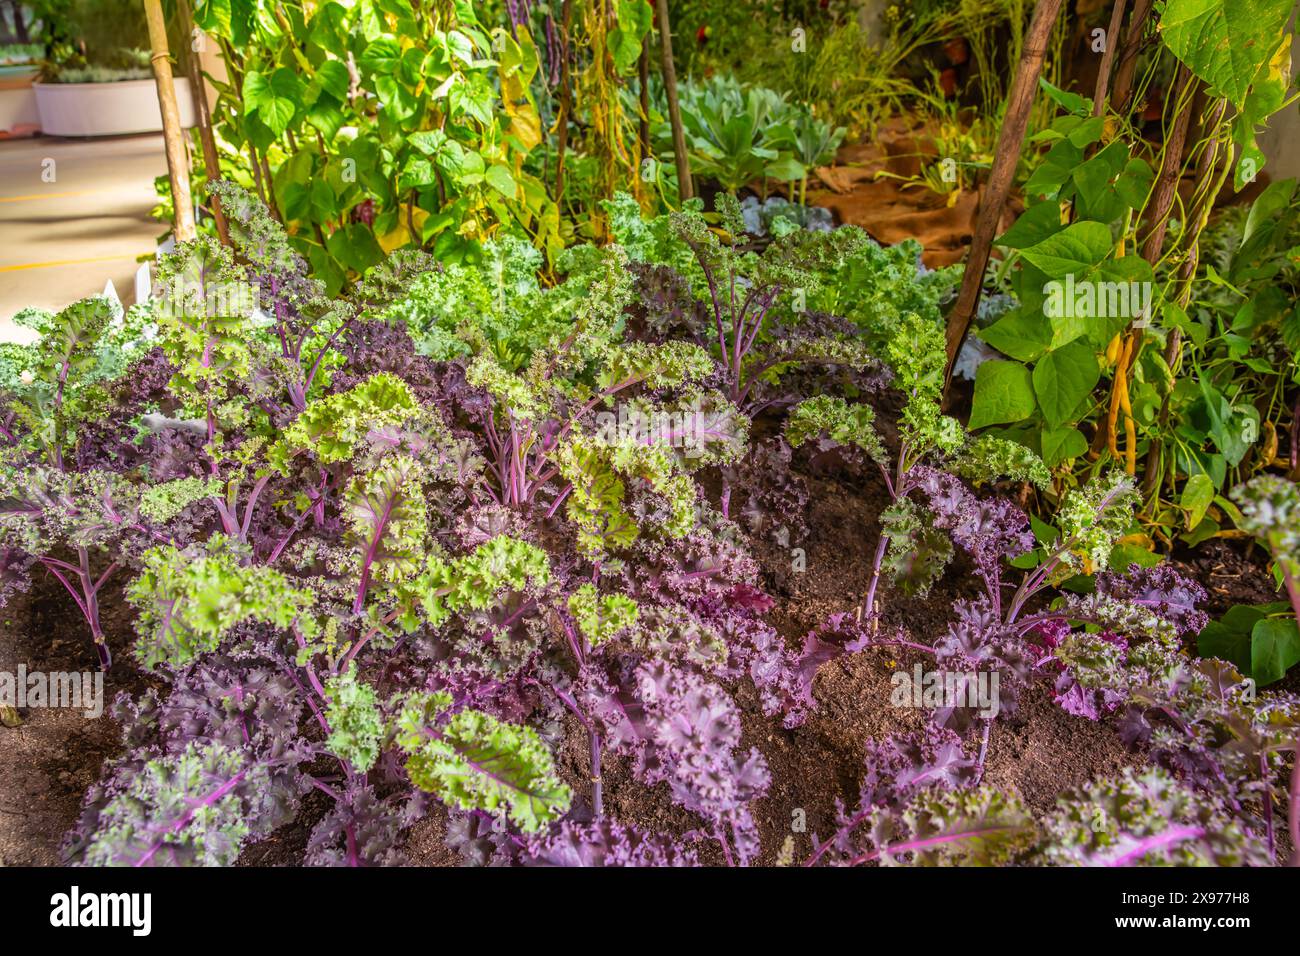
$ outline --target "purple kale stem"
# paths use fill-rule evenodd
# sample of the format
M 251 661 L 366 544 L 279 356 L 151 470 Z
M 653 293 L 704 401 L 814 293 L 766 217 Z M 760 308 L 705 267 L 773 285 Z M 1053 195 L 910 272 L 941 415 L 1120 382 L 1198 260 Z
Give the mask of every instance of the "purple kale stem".
M 1027 602 L 1044 586 L 1049 576 L 1060 564 L 1061 557 L 1067 550 L 1072 540 L 1058 549 L 1034 571 L 1026 575 L 1016 593 L 1008 610 L 1006 622 L 1009 625 L 1014 623 Z
M 734 271 L 731 280 L 731 293 L 730 300 L 732 315 L 732 331 L 733 339 L 731 347 L 731 364 L 733 380 L 738 388 L 743 351 L 743 344 L 746 337 L 746 315 L 753 293 L 752 288 L 747 294 L 739 310 L 736 305 Z
M 976 764 L 976 769 L 977 779 L 982 781 L 991 732 L 992 720 L 985 720 L 982 732 L 980 748 Z
M 99 617 L 98 592 L 103 583 L 117 566 L 114 561 L 96 584 L 91 577 L 88 551 L 83 547 L 78 547 L 81 585 L 86 598 L 87 617 L 90 623 L 97 654 L 103 671 L 107 672 L 111 666 L 111 654 L 101 627 Z
M 509 458 L 510 474 L 511 504 L 522 504 L 525 500 L 526 485 L 521 458 L 521 437 L 513 414 L 510 418 L 510 453 Z
M 391 515 L 392 509 L 397 497 L 396 492 L 386 498 L 378 526 L 364 556 L 361 576 L 353 607 L 353 614 L 359 614 L 363 610 L 367 591 L 371 577 L 373 563 L 377 556 L 379 547 Z
M 302 668 L 306 674 L 311 686 L 322 700 L 328 700 L 328 695 L 315 672 L 308 661 Z M 295 626 L 293 633 L 296 641 L 300 649 L 306 649 L 306 642 Z M 326 731 L 330 730 L 328 723 L 318 711 L 317 717 Z M 295 684 L 301 686 L 295 676 Z M 345 659 L 342 666 L 346 665 L 348 659 Z M 310 694 L 306 698 L 311 701 Z M 396 612 L 392 615 L 396 617 Z
M 54 436 L 55 465 L 61 471 L 65 470 L 62 451 L 63 430 L 61 426 L 62 420 L 62 406 L 67 377 L 69 372 L 73 349 L 69 348 L 59 372 L 57 390 L 54 406 L 54 413 L 56 424 Z
M 874 618 L 874 610 L 875 596 L 880 578 L 881 566 L 890 540 L 888 535 L 881 534 L 873 559 L 870 581 L 863 605 L 863 618 L 871 622 Z
M 221 521 L 223 531 L 227 536 L 235 537 L 237 533 L 238 524 L 226 501 L 220 497 L 214 495 L 211 499 Z
M 352 326 L 355 316 L 341 323 L 338 329 L 334 331 L 319 352 L 308 373 L 302 386 L 303 398 L 303 405 L 298 407 L 305 407 L 305 400 L 306 394 L 310 389 L 316 375 L 325 356 L 342 333 Z
M 717 283 L 711 267 L 707 262 L 702 250 L 696 242 L 689 238 L 683 237 L 704 273 L 710 294 L 721 356 L 725 363 L 727 351 L 724 328 L 722 320 L 722 308 L 719 301 Z
M 875 596 L 880 579 L 883 560 L 890 542 L 890 536 L 882 532 L 873 559 L 872 570 L 868 588 L 863 604 L 863 618 L 868 621 L 874 620 Z M 897 465 L 897 476 L 892 480 L 887 468 L 880 468 L 891 498 L 896 501 L 901 495 L 906 493 L 904 482 L 906 475 L 904 471 L 904 463 L 908 447 L 904 445 L 900 450 Z
M 384 617 L 381 623 L 370 628 L 363 636 L 345 655 L 339 663 L 340 672 L 381 629 L 399 616 L 400 610 L 394 610 Z M 433 592 L 437 595 L 447 594 L 449 589 Z M 305 646 L 301 640 L 299 646 Z
M 757 305 L 758 313 L 741 351 L 740 356 L 742 359 L 753 346 L 770 310 L 780 291 L 780 287 L 773 287 Z
M 353 823 L 349 822 L 345 827 L 348 864 L 352 867 L 360 867 L 360 862 L 357 850 L 355 831 Z
M 90 627 L 92 638 L 102 671 L 106 672 L 111 668 L 112 657 L 99 621 L 98 592 L 111 574 L 119 565 L 113 562 L 97 581 L 92 579 L 89 567 L 89 555 L 86 548 L 78 546 L 79 567 L 48 556 L 40 558 L 41 563 L 60 581 L 74 600 Z M 65 572 L 77 575 L 79 588 L 73 585 Z
M 207 443 L 210 447 L 215 439 L 216 423 L 212 408 L 212 397 L 205 397 L 206 411 Z M 204 348 L 200 364 L 202 368 L 207 369 L 212 368 L 212 351 L 213 341 L 210 337 L 205 340 Z M 215 461 L 212 466 L 215 475 Z
M 847 836 L 860 824 L 867 819 L 875 808 L 874 806 L 868 806 L 860 809 L 840 827 L 832 837 L 819 845 L 812 856 L 802 866 L 811 867 L 815 865 L 826 852 L 835 843 L 837 838 L 841 835 Z
M 493 461 L 493 468 L 496 472 L 498 484 L 501 488 L 501 503 L 508 503 L 508 495 L 504 453 L 502 449 L 502 441 L 496 429 L 494 413 L 490 405 L 484 414 L 485 433 L 492 453 Z
M 240 540 L 246 542 L 256 503 L 271 476 L 267 474 L 258 479 L 251 492 L 245 508 L 244 517 L 240 529 Z
M 1267 753 L 1260 753 L 1259 760 L 1261 779 L 1264 785 L 1261 790 L 1261 800 L 1267 839 L 1267 845 L 1270 861 L 1274 861 L 1276 853 L 1276 840 L 1273 809 L 1272 780 Z
M 603 815 L 602 756 L 602 743 L 600 734 L 593 728 L 590 733 L 590 755 L 592 771 L 592 790 L 593 812 L 595 817 L 600 819 Z
M 728 867 L 735 867 L 735 863 L 731 851 L 724 829 L 719 825 L 714 832 L 714 836 L 721 847 L 725 862 Z
M 540 452 L 549 453 L 576 423 L 583 416 L 595 407 L 598 403 L 624 389 L 639 383 L 645 378 L 641 375 L 635 375 L 624 380 L 599 393 L 587 402 L 576 414 L 572 416 L 560 427 L 541 445 Z M 538 468 L 545 459 L 544 453 L 539 459 Z
M 1288 825 L 1293 851 L 1290 865 L 1300 867 L 1300 735 L 1297 735 L 1294 746 L 1294 759 L 1290 784 Z
M 942 834 L 937 836 L 905 842 L 881 848 L 859 856 L 850 861 L 849 865 L 853 866 L 872 861 L 886 854 L 892 855 L 960 841 L 966 839 L 979 838 L 1017 829 L 1014 825 L 992 826 L 981 830 L 965 831 L 953 834 Z
M 602 742 L 596 721 L 585 713 L 572 695 L 561 688 L 552 686 L 552 690 L 561 701 L 578 719 L 589 732 L 593 812 L 596 818 L 603 817 Z M 571 650 L 580 671 L 586 667 L 590 646 L 585 638 L 579 636 L 566 613 L 560 612 L 559 617 Z
M 1165 830 L 1155 835 L 1139 841 L 1133 848 L 1118 856 L 1106 861 L 1105 866 L 1110 867 L 1128 866 L 1133 861 L 1139 859 L 1148 853 L 1166 846 L 1191 839 L 1198 839 L 1204 836 L 1206 831 L 1200 827 L 1184 826 Z
M 285 663 L 284 668 L 300 692 L 306 700 L 317 721 L 328 736 L 332 729 L 307 688 L 303 686 L 297 675 L 296 670 L 291 666 Z M 304 647 L 304 643 L 300 640 L 299 645 Z
M 1061 563 L 1061 559 L 1075 544 L 1077 538 L 1073 537 L 1059 545 L 1041 565 L 1025 578 L 1014 597 L 1006 619 L 1007 624 L 1013 624 L 1026 603 L 1045 585 L 1048 578 Z M 1119 492 L 1115 490 L 1110 492 L 1102 499 L 1097 508 L 1096 514 L 1102 514 Z M 1297 614 L 1300 614 L 1300 606 L 1297 606 Z
M 330 786 L 314 776 L 308 774 L 304 774 L 305 778 L 310 785 L 318 789 L 336 801 L 340 800 L 340 794 Z
M 316 502 L 322 498 L 329 478 L 325 475 L 319 488 L 314 492 L 307 492 L 310 499 L 308 506 L 298 516 L 289 530 L 279 541 L 267 559 L 267 565 L 275 563 L 296 533 L 300 530 L 315 509 Z
M 210 806 L 222 798 L 235 788 L 244 778 L 246 771 L 241 770 L 233 777 L 224 783 L 210 794 L 190 806 L 182 818 L 166 830 L 167 835 L 178 833 L 191 822 L 198 810 Z M 141 867 L 149 863 L 157 852 L 166 842 L 165 837 L 155 841 L 142 857 L 132 864 L 136 867 Z
M 546 517 L 550 518 L 554 516 L 559 507 L 572 491 L 574 486 L 570 483 L 556 498 L 546 513 Z

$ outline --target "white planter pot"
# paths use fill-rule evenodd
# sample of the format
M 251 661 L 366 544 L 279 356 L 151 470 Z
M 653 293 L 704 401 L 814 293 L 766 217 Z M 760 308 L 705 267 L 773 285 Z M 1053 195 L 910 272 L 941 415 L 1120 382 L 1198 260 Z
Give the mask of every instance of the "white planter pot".
M 94 137 L 160 131 L 163 127 L 154 79 L 118 82 L 70 84 L 37 82 L 33 84 L 42 132 L 47 135 L 71 137 Z M 176 93 L 182 126 L 188 128 L 195 125 L 193 101 L 188 78 L 176 77 Z
M 0 88 L 0 138 L 4 138 L 4 134 L 11 136 L 28 135 L 39 127 L 39 119 L 33 89 L 29 86 L 25 88 Z

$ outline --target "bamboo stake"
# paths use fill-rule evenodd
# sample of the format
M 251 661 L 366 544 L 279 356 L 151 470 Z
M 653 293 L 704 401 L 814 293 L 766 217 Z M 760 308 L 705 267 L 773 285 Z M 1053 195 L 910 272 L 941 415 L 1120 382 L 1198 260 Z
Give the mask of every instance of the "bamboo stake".
M 671 28 L 667 0 L 657 0 L 657 7 L 662 53 L 662 70 L 672 132 L 679 193 L 679 198 L 685 200 L 695 195 L 689 164 L 680 112 L 671 37 Z M 1059 6 L 1062 0 L 1042 0 Z
M 221 178 L 219 160 L 207 97 L 203 68 L 197 51 L 191 50 L 189 61 L 190 69 L 189 73 L 206 172 L 205 179 L 210 185 Z M 214 221 L 221 241 L 224 245 L 230 245 L 228 226 L 217 195 L 210 196 Z M 183 34 L 188 37 L 194 34 L 194 25 L 189 0 L 178 0 L 178 8 Z
M 560 106 L 557 124 L 557 154 L 555 192 L 555 199 L 557 206 L 562 202 L 564 189 L 565 160 L 568 138 L 568 125 L 570 117 L 572 99 L 570 69 L 570 44 L 572 24 L 572 0 L 565 0 L 562 7 L 560 48 L 561 62 L 560 93 Z
M 638 128 L 638 136 L 642 160 L 651 155 L 649 111 L 650 113 L 649 82 L 649 68 L 651 32 L 647 31 L 643 41 L 642 51 L 639 59 L 639 98 L 640 114 Z
M 957 302 L 947 321 L 946 339 L 948 360 L 945 381 L 950 381 L 953 366 L 979 303 L 985 271 L 991 254 L 992 244 L 1013 181 L 1049 39 L 1062 5 L 1062 0 L 1038 0 L 1025 38 L 1021 57 L 1013 81 L 990 175 L 980 202 L 979 215 Z
M 177 243 L 195 239 L 197 234 L 195 225 L 187 156 L 175 91 L 161 0 L 144 0 L 152 53 L 151 61 L 155 77 L 162 121 L 174 210 L 174 233 Z

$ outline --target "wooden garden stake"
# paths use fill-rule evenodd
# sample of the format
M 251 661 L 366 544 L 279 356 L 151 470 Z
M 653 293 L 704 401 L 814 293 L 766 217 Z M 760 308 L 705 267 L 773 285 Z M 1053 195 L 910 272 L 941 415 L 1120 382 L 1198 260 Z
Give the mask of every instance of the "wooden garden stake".
M 1161 168 L 1153 190 L 1149 223 L 1141 249 L 1142 256 L 1154 267 L 1161 257 L 1168 221 L 1181 175 L 1182 160 L 1191 113 L 1191 101 L 1183 102 L 1192 76 L 1186 67 L 1180 65 L 1174 84 L 1173 99 L 1177 110 L 1171 130 L 1165 144 Z M 1142 344 L 1143 334 L 1141 329 L 1130 325 L 1124 333 L 1123 345 L 1113 378 L 1109 412 L 1106 425 L 1109 450 L 1116 461 L 1122 461 L 1128 474 L 1135 475 L 1137 434 L 1130 403 L 1129 373 L 1136 363 Z M 1117 446 L 1117 422 L 1120 411 L 1124 413 L 1125 447 L 1122 456 Z
M 1124 12 L 1127 5 L 1127 0 L 1114 0 L 1110 19 L 1105 37 L 1105 45 L 1094 90 L 1094 101 L 1093 116 L 1104 116 L 1113 61 L 1118 48 Z
M 1172 127 L 1165 142 L 1161 167 L 1152 196 L 1146 236 L 1142 241 L 1141 256 L 1154 267 L 1161 257 L 1169 220 L 1181 175 L 1183 156 L 1192 110 L 1192 97 L 1186 97 L 1192 73 L 1180 63 L 1175 79 L 1171 96 L 1177 110 Z
M 156 83 L 162 121 L 174 210 L 174 234 L 177 242 L 190 241 L 197 237 L 189 177 L 188 160 L 174 85 L 161 0 L 144 0 L 144 4 L 152 52 L 151 60 Z
M 684 200 L 695 196 L 689 164 L 680 112 L 671 38 L 671 30 L 667 0 L 657 0 L 657 10 L 662 49 L 662 70 L 672 133 L 680 199 Z M 1059 6 L 1061 0 L 1046 0 Z
M 198 52 L 192 50 L 189 58 L 191 87 L 205 165 L 206 181 L 210 184 L 221 179 L 219 160 L 206 93 L 206 86 L 202 66 Z M 227 223 L 218 198 L 214 195 L 210 197 L 213 216 L 220 240 L 225 246 L 230 244 Z M 194 35 L 194 26 L 189 0 L 177 0 L 183 35 L 190 36 Z
M 1110 98 L 1116 112 L 1124 115 L 1136 70 L 1138 55 L 1152 9 L 1154 0 L 1137 0 L 1125 37 Z
M 980 202 L 979 214 L 957 302 L 948 318 L 946 334 L 947 358 L 945 381 L 951 380 L 952 369 L 979 303 L 984 275 L 1002 212 L 1009 195 L 1049 39 L 1062 4 L 1062 0 L 1038 0 L 1024 41 L 1021 58 L 1014 77 L 990 175 Z
M 1185 309 L 1191 298 L 1192 286 L 1199 264 L 1199 238 L 1208 221 L 1216 199 L 1224 184 L 1232 165 L 1230 153 L 1223 163 L 1219 163 L 1222 142 L 1220 126 L 1226 113 L 1227 101 L 1219 98 L 1203 121 L 1202 131 L 1211 131 L 1211 136 L 1198 162 L 1194 177 L 1197 184 L 1205 184 L 1205 190 L 1199 197 L 1195 211 L 1190 219 L 1191 227 L 1185 258 L 1179 270 L 1177 304 Z M 1155 441 L 1149 450 L 1144 471 L 1143 492 L 1147 496 L 1155 489 L 1161 461 L 1162 446 Z M 1181 350 L 1182 328 L 1170 328 L 1163 358 L 1170 369 L 1175 369 Z M 1161 429 L 1167 425 L 1169 414 L 1169 394 L 1163 399 L 1158 421 Z

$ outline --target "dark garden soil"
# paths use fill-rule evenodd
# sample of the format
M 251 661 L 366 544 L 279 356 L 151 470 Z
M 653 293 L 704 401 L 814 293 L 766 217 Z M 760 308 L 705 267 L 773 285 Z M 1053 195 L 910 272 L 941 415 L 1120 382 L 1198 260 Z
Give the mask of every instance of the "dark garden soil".
M 803 726 L 789 731 L 762 715 L 752 688 L 739 688 L 746 747 L 757 746 L 765 755 L 773 778 L 769 793 L 754 807 L 763 838 L 763 863 L 773 863 L 789 838 L 795 861 L 808 857 L 812 834 L 829 832 L 837 799 L 855 800 L 867 740 L 920 726 L 924 713 L 890 706 L 890 674 L 915 662 L 912 657 L 874 649 L 836 659 L 823 667 L 814 686 L 818 709 Z M 117 726 L 109 715 L 90 720 L 77 711 L 42 708 L 25 711 L 20 727 L 0 727 L 0 864 L 58 864 L 61 838 L 76 820 L 83 795 L 108 759 L 120 752 Z M 854 609 L 866 584 L 883 489 L 871 481 L 854 485 L 835 478 L 814 478 L 808 537 L 788 544 L 806 550 L 806 571 L 794 572 L 788 549 L 756 540 L 754 548 L 765 570 L 763 585 L 778 601 L 769 619 L 793 643 L 832 613 Z M 1056 707 L 1041 684 L 1023 696 L 1018 714 L 998 720 L 991 737 L 985 781 L 1018 791 L 1031 811 L 1046 811 L 1062 789 L 1142 760 L 1124 749 L 1111 725 L 1071 717 Z M 38 576 L 31 593 L 20 595 L 0 616 L 0 669 L 89 671 L 95 658 L 76 608 L 56 581 Z M 1246 551 L 1244 542 L 1214 540 L 1175 560 L 1207 586 L 1210 612 L 1218 615 L 1230 605 L 1274 599 L 1270 576 Z M 625 821 L 680 834 L 695 826 L 694 818 L 671 802 L 665 785 L 648 790 L 634 780 L 626 763 L 610 759 L 604 769 L 607 811 Z M 884 625 L 902 627 L 914 641 L 931 643 L 946 627 L 954 600 L 965 596 L 958 583 L 971 577 L 954 565 L 926 599 L 885 599 Z M 243 852 L 244 865 L 287 865 L 300 858 L 312 825 L 327 811 L 327 797 L 308 793 L 298 820 Z M 126 651 L 131 635 L 128 611 L 117 592 L 105 600 L 105 627 L 120 662 L 104 682 L 107 701 L 122 690 L 138 695 L 150 681 L 131 667 Z M 428 816 L 409 833 L 407 851 L 414 862 L 444 866 L 458 861 L 442 844 L 446 816 L 435 803 Z M 578 795 L 590 792 L 586 736 L 574 723 L 556 743 L 559 767 Z

